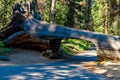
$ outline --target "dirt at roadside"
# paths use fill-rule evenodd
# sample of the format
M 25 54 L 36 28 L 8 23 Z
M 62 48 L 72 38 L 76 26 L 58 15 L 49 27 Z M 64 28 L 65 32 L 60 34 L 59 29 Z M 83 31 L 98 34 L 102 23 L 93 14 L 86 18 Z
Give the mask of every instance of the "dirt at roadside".
M 9 53 L 5 54 L 5 55 L 9 56 L 10 60 L 11 61 L 0 61 L 0 66 L 11 66 L 18 65 L 29 64 L 40 63 L 44 63 L 54 61 L 52 60 L 51 60 L 45 57 L 43 57 L 41 52 L 32 50 L 28 50 L 13 48 L 15 49 L 10 49 L 13 50 Z
M 89 62 L 84 64 L 83 63 L 84 68 L 94 73 L 101 74 L 108 77 L 112 80 L 120 80 L 120 63 L 116 63 L 106 62 L 99 63 L 95 62 Z

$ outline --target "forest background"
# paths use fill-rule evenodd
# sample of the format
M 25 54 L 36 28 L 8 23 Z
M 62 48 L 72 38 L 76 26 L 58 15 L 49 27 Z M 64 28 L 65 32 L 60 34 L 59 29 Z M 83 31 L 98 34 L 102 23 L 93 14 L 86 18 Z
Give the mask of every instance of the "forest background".
M 55 1 L 55 7 L 54 9 L 55 19 L 54 23 L 57 24 L 67 26 L 74 28 L 83 30 L 87 30 L 97 32 L 104 33 L 107 35 L 115 35 L 120 36 L 120 0 L 41 0 L 37 0 L 37 3 L 36 10 L 40 12 L 41 16 L 41 21 L 51 22 L 50 21 L 50 14 L 52 13 L 51 10 L 51 3 L 54 1 Z M 0 28 L 4 27 L 9 21 L 10 23 L 12 12 L 12 6 L 17 2 L 22 2 L 20 3 L 26 2 L 26 3 L 32 0 L 0 0 Z M 83 40 L 70 39 L 66 39 L 61 42 L 63 42 L 62 47 L 66 50 L 70 52 L 70 48 L 74 48 L 77 50 L 81 51 L 90 47 L 90 43 Z M 68 43 L 72 46 L 67 46 L 66 43 L 68 44 Z

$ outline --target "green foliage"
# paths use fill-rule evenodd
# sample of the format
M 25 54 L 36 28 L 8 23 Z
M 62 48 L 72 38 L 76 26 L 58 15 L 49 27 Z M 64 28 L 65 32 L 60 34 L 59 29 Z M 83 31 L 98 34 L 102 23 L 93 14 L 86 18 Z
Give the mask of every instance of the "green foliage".
M 98 32 L 103 32 L 104 30 L 104 13 L 105 9 L 104 4 L 105 0 L 93 0 L 92 11 L 93 24 L 94 23 L 93 29 Z
M 65 51 L 66 52 L 69 54 L 73 54 L 73 52 L 83 52 L 83 51 L 88 49 L 91 48 L 91 43 L 84 40 L 72 39 L 66 39 L 62 41 L 62 46 L 61 44 L 62 47 Z
M 64 54 L 69 55 L 73 55 L 74 54 L 72 50 L 68 47 L 66 45 L 62 44 L 61 46 L 64 51 Z
M 75 24 L 74 28 L 80 29 L 84 29 L 85 23 L 84 25 L 85 21 L 84 23 L 85 19 L 85 7 L 84 0 L 76 0 L 75 3 L 75 7 L 74 8 L 75 12 L 74 16 Z
M 7 52 L 11 52 L 12 51 L 8 48 L 5 48 L 5 46 L 1 40 L 0 43 L 0 55 L 5 55 L 1 53 Z
M 69 14 L 68 11 L 68 6 L 66 2 L 68 1 L 65 1 L 61 2 L 60 0 L 56 0 L 56 10 L 55 23 L 58 24 L 62 25 L 66 24 L 67 14 Z M 75 13 L 73 14 L 74 16 L 74 22 L 75 20 L 74 26 L 75 24 L 74 28 L 81 29 L 81 28 L 84 29 L 84 8 L 85 10 L 84 4 L 78 4 L 80 3 L 84 1 L 85 0 L 77 0 L 79 1 L 75 1 L 75 9 L 74 7 Z M 42 16 L 42 20 L 45 21 L 49 22 L 50 10 L 50 0 L 47 0 L 44 4 L 44 8 Z
M 67 8 L 65 3 L 62 3 L 58 0 L 56 2 L 56 10 L 55 23 L 57 24 L 64 25 L 64 24 L 66 20 L 66 15 L 67 9 L 65 8 Z M 47 0 L 45 4 L 44 2 L 44 8 L 45 8 L 42 15 L 42 20 L 45 21 L 49 22 L 50 14 L 50 0 Z
M 7 24 L 5 23 L 8 23 L 10 21 L 12 12 L 12 5 L 14 1 L 12 0 L 0 0 L 0 12 L 1 10 L 0 15 L 0 28 L 1 28 Z
M 40 16 L 42 16 L 42 20 L 48 22 L 49 22 L 50 9 L 50 2 L 51 1 L 47 0 L 46 3 L 45 2 L 43 6 L 44 6 L 43 14 Z
M 1 40 L 0 43 L 0 48 L 3 48 L 5 46 Z
M 1 48 L 0 52 L 10 52 L 12 51 L 8 48 Z
M 118 19 L 120 15 L 118 12 L 117 13 L 115 9 L 114 11 L 114 5 L 116 7 L 120 5 L 120 4 L 118 5 L 116 4 L 118 4 L 116 1 L 112 0 L 108 0 L 108 3 L 107 3 L 109 7 L 107 9 L 105 5 L 106 4 L 106 0 L 93 0 L 92 7 L 92 19 L 94 24 L 93 27 L 94 31 L 99 32 L 103 32 L 104 31 L 105 21 L 105 10 L 108 9 L 108 27 L 109 25 L 108 30 L 108 34 L 115 35 L 119 35 L 120 33 L 120 19 Z M 112 24 L 116 23 L 115 24 L 115 25 Z
M 56 4 L 57 4 L 56 7 L 56 17 L 55 18 L 56 24 L 64 25 L 66 21 L 67 8 L 66 4 L 64 3 L 60 3 L 60 1 L 57 1 Z

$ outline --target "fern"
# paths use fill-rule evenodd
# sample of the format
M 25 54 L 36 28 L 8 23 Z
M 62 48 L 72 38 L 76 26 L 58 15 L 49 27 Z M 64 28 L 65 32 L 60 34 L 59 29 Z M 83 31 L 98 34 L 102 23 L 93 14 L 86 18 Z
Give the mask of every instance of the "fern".
M 5 48 L 5 43 L 4 45 L 2 41 L 0 41 L 0 56 L 5 54 L 2 54 L 2 53 L 6 52 L 10 52 L 12 51 L 8 48 Z

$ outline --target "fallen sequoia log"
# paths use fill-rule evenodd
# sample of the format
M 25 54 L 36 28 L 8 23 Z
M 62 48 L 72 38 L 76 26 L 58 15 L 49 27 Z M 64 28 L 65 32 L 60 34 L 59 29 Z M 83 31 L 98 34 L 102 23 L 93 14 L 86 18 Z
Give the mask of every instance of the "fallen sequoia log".
M 52 24 L 51 24 L 44 22 L 39 21 L 33 18 L 29 18 L 25 21 L 24 26 L 24 30 L 30 34 L 33 35 L 34 38 L 41 38 L 39 37 L 44 38 L 52 39 L 55 38 L 73 38 L 86 40 L 91 42 L 95 44 L 97 48 L 97 52 L 98 58 L 99 61 L 110 60 L 120 60 L 120 37 L 118 36 L 111 36 L 103 34 L 96 33 L 88 31 L 80 30 L 78 30 L 70 28 L 63 26 Z
M 90 31 L 78 30 L 70 28 L 63 26 L 52 24 L 40 21 L 36 19 L 31 15 L 27 16 L 27 17 L 19 12 L 15 12 L 11 21 L 7 26 L 0 30 L 0 37 L 4 42 L 6 45 L 11 46 L 16 46 L 29 47 L 33 47 L 37 46 L 40 49 L 44 50 L 49 49 L 51 48 L 53 52 L 56 56 L 59 48 L 59 47 L 60 46 L 55 44 L 60 44 L 61 39 L 66 38 L 70 38 L 81 39 L 89 41 L 95 44 L 97 48 L 97 52 L 98 60 L 101 61 L 110 60 L 115 61 L 119 61 L 120 59 L 120 37 L 118 36 L 110 36 L 108 35 L 91 32 Z
M 7 44 L 10 44 L 10 42 L 13 46 L 13 44 L 18 42 L 19 43 L 30 41 L 30 40 L 34 42 L 35 41 L 31 39 L 36 39 L 35 43 L 37 41 L 41 41 L 42 44 L 42 40 L 40 39 L 51 40 L 55 39 L 72 38 L 81 39 L 89 41 L 95 44 L 97 48 L 97 52 L 98 58 L 99 61 L 110 60 L 120 60 L 120 37 L 118 36 L 110 36 L 103 34 L 96 33 L 88 31 L 80 30 L 78 30 L 70 28 L 63 26 L 52 24 L 51 24 L 44 22 L 39 21 L 32 17 L 28 17 L 30 18 L 27 18 L 23 24 L 22 28 L 23 30 L 17 32 L 12 35 L 3 41 Z M 22 34 L 22 38 L 20 40 L 19 36 L 21 36 Z M 29 35 L 28 36 L 30 37 L 23 37 L 25 36 Z M 17 37 L 19 38 L 16 38 Z

